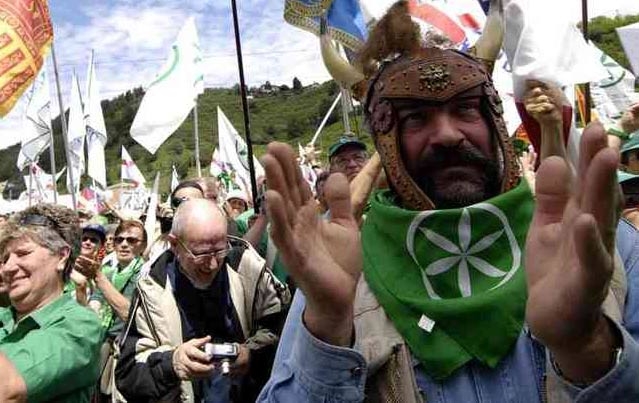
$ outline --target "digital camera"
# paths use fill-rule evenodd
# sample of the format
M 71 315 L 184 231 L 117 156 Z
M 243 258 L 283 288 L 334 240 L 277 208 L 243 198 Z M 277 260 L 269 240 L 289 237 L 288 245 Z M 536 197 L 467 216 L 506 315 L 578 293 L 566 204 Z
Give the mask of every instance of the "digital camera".
M 237 344 L 233 343 L 223 343 L 219 344 L 211 343 L 205 343 L 204 350 L 209 357 L 211 361 L 220 362 L 221 373 L 224 375 L 228 375 L 230 371 L 230 364 L 236 360 L 239 354 L 239 348 Z

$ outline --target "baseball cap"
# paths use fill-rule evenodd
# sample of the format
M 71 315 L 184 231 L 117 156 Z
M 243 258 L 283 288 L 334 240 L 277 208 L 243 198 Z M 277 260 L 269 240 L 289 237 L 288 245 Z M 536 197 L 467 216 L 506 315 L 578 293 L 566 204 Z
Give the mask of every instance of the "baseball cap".
M 328 155 L 329 159 L 333 157 L 341 148 L 348 145 L 352 145 L 360 148 L 366 152 L 366 145 L 355 137 L 345 135 L 340 137 L 337 141 L 330 146 L 328 150 Z
M 106 232 L 103 226 L 99 224 L 92 223 L 85 226 L 82 228 L 83 233 L 90 231 L 94 232 L 94 233 L 98 234 L 99 238 L 103 244 L 106 238 Z
M 639 135 L 635 134 L 634 136 L 630 137 L 628 141 L 627 141 L 621 146 L 620 153 L 622 154 L 626 152 L 634 150 L 638 148 L 639 148 Z
M 237 189 L 233 189 L 227 194 L 226 199 L 227 201 L 233 199 L 239 199 L 243 201 L 247 206 L 248 204 L 248 199 L 246 193 L 241 190 Z

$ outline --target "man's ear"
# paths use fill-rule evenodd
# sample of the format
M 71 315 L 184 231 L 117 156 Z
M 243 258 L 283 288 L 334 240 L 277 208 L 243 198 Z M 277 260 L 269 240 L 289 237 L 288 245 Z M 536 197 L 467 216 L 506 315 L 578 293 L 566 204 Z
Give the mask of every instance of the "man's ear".
M 177 238 L 174 233 L 169 233 L 167 236 L 167 238 L 173 250 L 177 247 Z

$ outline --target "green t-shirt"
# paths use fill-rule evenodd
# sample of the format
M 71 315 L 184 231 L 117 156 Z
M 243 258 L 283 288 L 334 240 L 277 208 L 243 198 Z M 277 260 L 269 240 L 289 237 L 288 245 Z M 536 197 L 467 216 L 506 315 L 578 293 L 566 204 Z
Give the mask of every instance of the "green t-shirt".
M 125 297 L 130 301 L 136 288 L 136 284 L 140 270 L 143 265 L 144 261 L 141 257 L 137 257 L 128 264 L 124 269 L 118 270 L 117 261 L 116 266 L 108 265 L 104 265 L 101 269 L 104 274 L 115 288 Z M 96 289 L 96 292 L 90 297 L 90 301 L 97 301 L 101 303 L 101 306 L 99 314 L 102 325 L 108 337 L 115 338 L 123 328 L 125 324 L 118 316 L 109 304 L 101 290 Z
M 89 402 L 99 375 L 99 355 L 102 331 L 97 317 L 91 310 L 76 303 L 68 293 L 63 295 L 16 323 L 14 308 L 0 308 L 0 350 L 13 364 L 21 375 L 27 387 L 28 402 Z

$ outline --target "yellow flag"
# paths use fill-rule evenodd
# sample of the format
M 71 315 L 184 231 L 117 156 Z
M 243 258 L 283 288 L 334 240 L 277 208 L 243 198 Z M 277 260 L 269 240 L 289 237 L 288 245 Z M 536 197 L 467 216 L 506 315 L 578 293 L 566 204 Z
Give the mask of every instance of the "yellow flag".
M 53 39 L 53 30 L 46 0 L 0 0 L 0 117 L 7 115 L 23 93 L 33 82 L 42 66 L 44 57 Z

